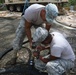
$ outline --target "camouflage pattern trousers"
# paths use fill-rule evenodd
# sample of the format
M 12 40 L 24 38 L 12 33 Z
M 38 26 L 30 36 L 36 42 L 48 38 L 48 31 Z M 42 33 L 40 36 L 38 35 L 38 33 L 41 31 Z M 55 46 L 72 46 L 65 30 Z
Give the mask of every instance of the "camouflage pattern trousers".
M 23 41 L 26 35 L 25 30 L 25 20 L 23 16 L 22 17 L 20 21 L 19 26 L 17 28 L 16 33 L 15 37 L 16 36 L 14 40 L 13 41 L 12 45 L 14 50 L 20 50 L 22 46 Z M 32 24 L 32 27 L 33 25 L 35 29 L 38 27 L 45 27 L 41 24 L 42 25 L 38 25 Z
M 22 17 L 20 21 L 19 25 L 16 31 L 16 35 L 14 36 L 16 36 L 14 40 L 13 41 L 12 45 L 14 50 L 19 50 L 22 46 L 22 44 L 26 34 L 25 33 L 25 19 Z
M 42 60 L 37 59 L 36 61 L 35 59 L 35 68 L 43 72 L 47 72 L 48 74 L 49 75 L 61 75 L 65 72 L 67 72 L 72 68 L 74 67 L 74 62 L 70 60 L 59 59 L 51 61 L 50 61 L 46 64 L 41 61 Z

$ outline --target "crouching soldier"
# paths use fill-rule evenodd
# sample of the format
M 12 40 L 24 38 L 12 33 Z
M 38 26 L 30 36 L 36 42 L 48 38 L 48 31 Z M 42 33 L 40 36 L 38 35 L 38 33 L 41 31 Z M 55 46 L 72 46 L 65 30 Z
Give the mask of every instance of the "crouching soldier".
M 33 36 L 33 42 L 38 45 L 41 43 L 42 45 L 43 43 L 43 46 L 39 45 L 41 46 L 37 46 L 38 50 L 40 51 L 48 49 L 50 49 L 50 52 L 47 58 L 44 57 L 40 55 L 38 60 L 37 58 L 35 61 L 35 67 L 40 70 L 43 69 L 41 70 L 46 70 L 48 73 L 48 75 L 61 75 L 65 72 L 69 70 L 74 67 L 74 64 L 75 56 L 72 48 L 68 41 L 67 41 L 61 33 L 57 32 L 54 32 L 50 33 L 45 29 L 40 27 L 36 29 L 36 31 Z M 37 52 L 35 52 L 33 53 L 36 58 L 38 56 Z M 49 47 L 47 46 L 50 45 Z M 39 65 L 38 63 L 39 61 Z

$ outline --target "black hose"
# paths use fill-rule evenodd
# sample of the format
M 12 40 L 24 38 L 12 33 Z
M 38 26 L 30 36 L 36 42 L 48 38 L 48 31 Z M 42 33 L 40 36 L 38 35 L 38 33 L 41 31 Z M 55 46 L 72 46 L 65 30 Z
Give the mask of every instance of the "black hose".
M 7 54 L 9 52 L 13 50 L 13 47 L 9 48 L 11 49 L 4 50 L 0 52 L 0 60 L 1 60 L 3 56 Z M 22 43 L 24 44 L 30 42 L 27 40 L 24 42 Z
M 9 48 L 11 49 L 4 50 L 0 52 L 0 61 L 2 57 L 6 54 L 12 50 L 13 50 L 13 48 Z
M 1 75 L 5 74 L 3 75 L 7 74 L 10 75 L 10 73 L 16 74 L 20 74 L 33 75 L 49 75 L 47 73 L 41 72 L 38 70 L 33 66 L 29 65 L 29 62 L 31 58 L 32 54 L 31 50 L 29 48 L 25 47 L 21 47 L 24 48 L 26 49 L 24 50 L 27 50 L 29 54 L 29 58 L 27 63 L 25 64 L 17 64 L 13 66 L 9 67 L 3 68 L 0 69 L 0 75 L 3 74 Z M 6 51 L 2 53 L 4 53 L 3 56 L 10 51 L 14 49 L 12 48 L 11 48 Z M 28 42 L 28 40 L 24 42 L 22 43 L 24 44 Z
M 47 73 L 41 72 L 34 67 L 34 65 L 32 66 L 30 65 L 29 60 L 31 59 L 32 53 L 30 49 L 26 47 L 21 47 L 24 48 L 26 49 L 24 50 L 27 50 L 29 54 L 29 58 L 27 63 L 26 64 L 20 63 L 22 64 L 17 64 L 13 66 L 9 67 L 1 68 L 0 71 L 0 75 L 3 74 L 1 75 L 6 74 L 10 75 L 10 73 L 16 74 L 20 74 L 33 75 L 47 75 Z
M 25 64 L 22 63 L 14 65 L 10 67 L 0 68 L 0 74 L 13 73 L 26 73 L 30 70 L 28 70 L 30 65 L 29 64 L 30 59 L 32 54 L 30 49 L 26 47 L 21 47 L 24 48 L 26 49 L 24 50 L 27 50 L 29 54 L 28 58 L 29 56 L 29 58 L 27 63 Z M 25 41 L 24 43 L 26 43 Z M 11 48 L 11 50 L 12 50 L 12 49 Z

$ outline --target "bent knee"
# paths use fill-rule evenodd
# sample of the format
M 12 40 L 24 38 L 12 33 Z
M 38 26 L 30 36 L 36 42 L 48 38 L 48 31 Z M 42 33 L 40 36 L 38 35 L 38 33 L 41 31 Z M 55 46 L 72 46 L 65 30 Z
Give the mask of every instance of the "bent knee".
M 47 68 L 50 67 L 54 66 L 54 62 L 48 62 L 46 65 Z

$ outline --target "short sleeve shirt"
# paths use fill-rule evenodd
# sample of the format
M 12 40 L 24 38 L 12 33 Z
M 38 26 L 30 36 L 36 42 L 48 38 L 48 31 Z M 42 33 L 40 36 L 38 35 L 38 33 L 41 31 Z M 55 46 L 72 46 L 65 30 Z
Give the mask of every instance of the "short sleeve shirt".
M 75 59 L 75 55 L 71 46 L 69 43 L 64 37 L 61 33 L 57 32 L 52 32 L 51 34 L 53 38 L 50 46 L 51 47 L 50 50 L 52 56 L 59 57 L 63 59 L 71 59 L 73 62 Z
M 25 10 L 25 12 L 24 17 L 27 21 L 37 25 L 39 25 L 45 22 L 41 19 L 40 14 L 41 10 L 45 8 L 45 6 L 38 4 L 34 4 L 30 6 Z

